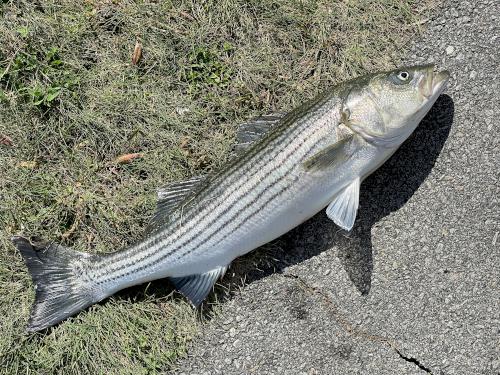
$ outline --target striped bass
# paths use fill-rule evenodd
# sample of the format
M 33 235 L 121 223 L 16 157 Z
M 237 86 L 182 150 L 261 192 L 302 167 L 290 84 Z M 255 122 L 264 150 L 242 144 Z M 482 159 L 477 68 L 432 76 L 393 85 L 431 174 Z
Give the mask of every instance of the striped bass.
M 74 251 L 57 244 L 32 241 L 20 236 L 11 238 L 26 263 L 36 289 L 35 300 L 28 326 L 28 331 L 37 331 L 53 325 L 124 288 L 161 278 L 169 278 L 173 285 L 197 307 L 202 302 L 233 260 L 280 236 L 308 219 L 325 207 L 328 217 L 346 231 L 353 227 L 358 207 L 360 183 L 388 159 L 413 131 L 444 89 L 449 77 L 448 71 L 434 72 L 434 65 L 422 65 L 366 75 L 336 86 L 287 114 L 263 116 L 243 124 L 238 133 L 238 156 L 217 173 L 210 176 L 198 176 L 160 190 L 157 210 L 143 240 L 125 249 L 107 254 L 91 254 Z

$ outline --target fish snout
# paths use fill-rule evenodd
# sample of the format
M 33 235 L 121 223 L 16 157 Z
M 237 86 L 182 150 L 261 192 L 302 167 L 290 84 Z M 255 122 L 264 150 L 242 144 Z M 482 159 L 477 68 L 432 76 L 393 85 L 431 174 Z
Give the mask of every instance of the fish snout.
M 449 81 L 450 75 L 449 71 L 445 70 L 443 70 L 433 75 L 432 86 L 433 88 L 432 95 L 439 95 L 444 89 L 448 81 Z
M 429 64 L 424 67 L 423 76 L 418 85 L 420 92 L 425 99 L 428 99 L 437 94 L 439 95 L 443 90 L 450 77 L 450 73 L 446 70 L 435 72 L 435 65 Z

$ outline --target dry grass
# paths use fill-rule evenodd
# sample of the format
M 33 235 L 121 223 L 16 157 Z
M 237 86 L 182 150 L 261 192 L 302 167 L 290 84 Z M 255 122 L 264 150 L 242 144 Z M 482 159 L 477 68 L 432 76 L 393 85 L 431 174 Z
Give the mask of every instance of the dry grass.
M 137 239 L 155 207 L 155 188 L 174 180 L 218 168 L 228 157 L 237 123 L 257 114 L 290 109 L 328 86 L 362 72 L 396 65 L 409 38 L 417 31 L 416 23 L 431 1 L 401 0 L 360 0 L 328 1 L 324 0 L 118 1 L 69 0 L 25 1 L 2 1 L 0 7 L 0 267 L 0 373 L 13 374 L 153 373 L 167 371 L 178 356 L 184 354 L 186 343 L 199 328 L 199 319 L 183 300 L 156 285 L 146 292 L 146 285 L 112 298 L 43 333 L 27 335 L 24 330 L 33 296 L 32 286 L 22 260 L 8 240 L 12 234 L 38 235 L 87 252 L 111 252 Z M 144 154 L 127 165 L 114 163 L 117 156 L 132 153 Z M 137 40 L 143 44 L 143 55 L 137 66 L 130 62 Z

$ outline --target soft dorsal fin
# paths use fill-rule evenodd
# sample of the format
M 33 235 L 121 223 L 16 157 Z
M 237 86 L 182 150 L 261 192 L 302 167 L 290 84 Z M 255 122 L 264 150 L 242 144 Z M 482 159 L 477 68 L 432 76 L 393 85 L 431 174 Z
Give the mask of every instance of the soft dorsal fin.
M 345 137 L 339 140 L 335 143 L 329 146 L 312 156 L 308 159 L 304 161 L 303 166 L 308 171 L 317 171 L 330 168 L 335 165 L 348 159 L 351 155 L 351 151 L 349 146 L 350 142 L 353 138 L 353 134 L 350 134 Z
M 173 284 L 177 290 L 181 292 L 195 307 L 198 307 L 208 295 L 219 278 L 223 276 L 229 266 L 222 266 L 201 274 L 190 275 L 182 277 L 170 277 L 169 279 Z
M 329 205 L 326 210 L 326 215 L 338 225 L 344 229 L 350 231 L 354 224 L 359 204 L 360 179 L 358 177 L 334 197 L 334 200 Z
M 270 114 L 257 117 L 252 119 L 240 125 L 237 132 L 237 143 L 234 148 L 236 152 L 240 152 L 245 150 L 251 145 L 255 142 L 263 137 L 267 133 L 284 117 L 285 117 L 286 113 L 274 113 Z
M 150 232 L 164 223 L 174 209 L 200 186 L 207 179 L 207 175 L 202 175 L 198 176 L 194 176 L 187 180 L 170 184 L 165 187 L 158 189 L 157 193 L 158 199 L 156 211 L 150 222 L 150 224 L 147 231 Z

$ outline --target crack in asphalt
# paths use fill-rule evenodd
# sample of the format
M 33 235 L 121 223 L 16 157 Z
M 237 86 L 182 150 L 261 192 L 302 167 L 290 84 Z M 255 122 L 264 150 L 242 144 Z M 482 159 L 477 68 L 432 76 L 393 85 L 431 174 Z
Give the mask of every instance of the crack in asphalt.
M 339 310 L 329 295 L 319 288 L 312 286 L 299 276 L 294 274 L 289 273 L 287 274 L 281 274 L 286 278 L 292 279 L 298 282 L 305 291 L 320 296 L 327 305 L 332 313 L 334 318 L 344 331 L 354 336 L 365 338 L 373 342 L 387 346 L 398 354 L 399 357 L 406 361 L 415 364 L 420 369 L 430 374 L 433 374 L 429 368 L 423 365 L 421 361 L 413 357 L 405 356 L 399 348 L 395 344 L 395 343 L 386 337 L 379 335 L 370 333 L 355 327 L 353 325 L 348 319 L 339 312 Z
M 408 357 L 404 355 L 397 349 L 395 349 L 395 350 L 399 356 L 403 359 L 408 362 L 413 363 L 419 367 L 421 369 L 426 372 L 430 374 L 432 374 L 432 371 L 428 368 L 423 365 L 420 361 L 413 357 Z

